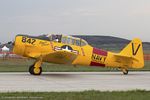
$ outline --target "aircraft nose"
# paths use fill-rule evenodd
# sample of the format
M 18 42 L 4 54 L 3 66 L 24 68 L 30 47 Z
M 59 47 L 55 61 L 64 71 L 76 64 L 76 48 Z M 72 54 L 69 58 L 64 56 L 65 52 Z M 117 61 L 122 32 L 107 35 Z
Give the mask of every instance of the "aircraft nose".
M 12 43 L 13 47 L 13 53 L 20 55 L 24 55 L 25 46 L 22 42 L 22 36 L 18 35 L 20 36 L 17 35 L 15 38 L 15 41 Z

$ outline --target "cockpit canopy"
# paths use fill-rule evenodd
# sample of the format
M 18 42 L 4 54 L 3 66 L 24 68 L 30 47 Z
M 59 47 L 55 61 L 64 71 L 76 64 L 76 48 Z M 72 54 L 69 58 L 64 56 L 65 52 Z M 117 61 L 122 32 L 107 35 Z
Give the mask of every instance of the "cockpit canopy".
M 60 43 L 69 44 L 69 45 L 84 46 L 89 44 L 84 40 L 83 39 L 71 36 L 63 35 L 51 34 L 45 35 L 35 36 L 23 35 L 19 34 L 16 36 L 26 36 L 30 38 L 34 38 L 43 40 L 52 41 Z
M 66 44 L 80 46 L 84 46 L 88 44 L 85 40 L 75 37 L 62 35 L 58 35 L 50 34 L 52 35 L 47 35 L 47 37 L 51 40 L 49 41 L 53 41 Z

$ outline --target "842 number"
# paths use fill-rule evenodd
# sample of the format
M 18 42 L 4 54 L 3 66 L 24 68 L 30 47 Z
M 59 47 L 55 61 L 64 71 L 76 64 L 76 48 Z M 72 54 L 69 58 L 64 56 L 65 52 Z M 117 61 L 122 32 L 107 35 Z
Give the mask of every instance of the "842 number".
M 36 41 L 36 39 L 26 37 L 22 37 L 22 42 L 25 43 L 32 44 L 33 46 Z

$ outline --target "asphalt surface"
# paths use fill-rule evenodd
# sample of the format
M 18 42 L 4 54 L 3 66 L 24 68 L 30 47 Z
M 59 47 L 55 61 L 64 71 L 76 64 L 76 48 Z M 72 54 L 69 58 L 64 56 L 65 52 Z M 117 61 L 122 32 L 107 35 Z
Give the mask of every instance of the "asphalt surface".
M 15 72 L 13 73 L 0 73 L 0 92 L 27 92 L 25 91 L 30 92 L 28 91 L 35 92 L 40 92 L 63 91 L 78 91 L 91 90 L 110 91 L 122 91 L 139 89 L 150 90 L 150 72 L 129 72 L 129 74 L 127 75 L 123 75 L 122 72 L 48 72 L 44 73 L 40 76 L 35 76 L 28 74 L 30 73 L 19 72 Z

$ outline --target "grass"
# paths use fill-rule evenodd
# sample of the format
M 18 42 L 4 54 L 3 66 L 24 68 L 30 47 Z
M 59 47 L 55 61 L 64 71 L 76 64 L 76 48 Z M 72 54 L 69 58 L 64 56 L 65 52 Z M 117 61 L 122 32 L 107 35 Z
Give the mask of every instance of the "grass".
M 23 92 L 17 93 L 19 92 L 5 93 L 0 93 L 0 99 L 7 100 L 27 100 L 25 99 L 30 100 L 148 100 L 150 97 L 150 91 L 138 90 L 122 92 L 124 91 L 119 91 L 107 92 L 109 91 L 104 92 L 96 91 L 92 90 L 92 91 L 75 92 Z
M 46 72 L 74 72 L 72 71 L 77 72 L 92 72 L 107 71 L 117 71 L 117 70 L 110 68 L 93 67 L 85 66 L 79 66 L 75 67 L 70 65 L 64 65 L 54 64 L 48 63 L 44 63 L 42 69 L 43 67 L 43 71 Z M 19 60 L 0 60 L 0 72 L 28 72 L 28 70 L 29 66 L 33 64 L 35 62 L 32 60 L 21 60 L 17 59 Z M 145 63 L 145 67 L 142 69 L 140 70 L 148 71 L 150 71 L 150 61 L 146 61 Z M 139 71 L 139 70 L 135 70 L 138 71 Z M 134 69 L 133 71 L 135 71 Z

